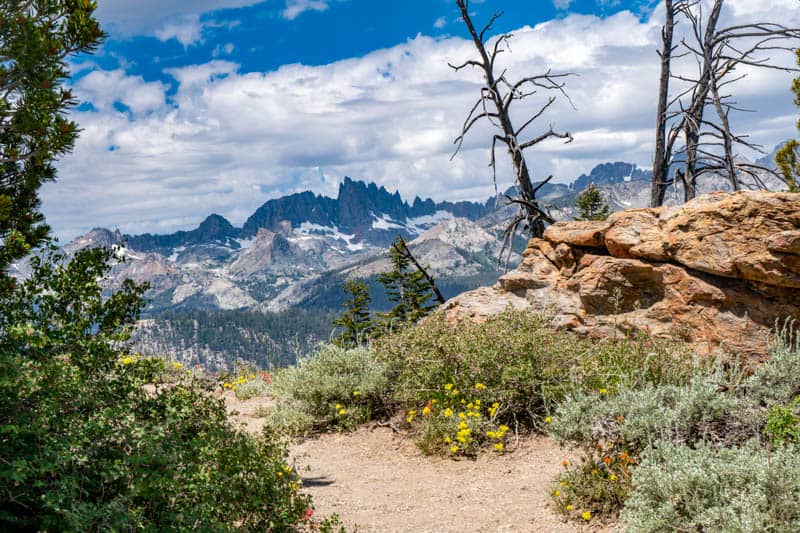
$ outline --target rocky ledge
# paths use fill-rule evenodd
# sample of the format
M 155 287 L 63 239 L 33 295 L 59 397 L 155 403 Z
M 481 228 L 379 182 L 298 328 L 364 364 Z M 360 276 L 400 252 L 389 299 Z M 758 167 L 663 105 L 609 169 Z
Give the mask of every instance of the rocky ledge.
M 680 206 L 619 211 L 603 222 L 559 222 L 546 229 L 543 239 L 531 239 L 518 269 L 503 275 L 495 286 L 469 291 L 447 302 L 444 309 L 451 324 L 467 319 L 480 321 L 510 306 L 549 314 L 552 326 L 599 338 L 610 336 L 616 330 L 625 333 L 640 331 L 659 337 L 676 338 L 693 344 L 705 354 L 720 351 L 750 357 L 764 356 L 775 324 L 791 318 L 800 319 L 800 194 L 746 191 L 734 193 L 709 193 Z

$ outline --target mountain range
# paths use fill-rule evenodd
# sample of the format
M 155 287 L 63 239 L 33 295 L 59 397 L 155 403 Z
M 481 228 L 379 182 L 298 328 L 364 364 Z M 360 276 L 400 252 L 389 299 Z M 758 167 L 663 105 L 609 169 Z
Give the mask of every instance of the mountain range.
M 294 309 L 328 313 L 340 309 L 345 296 L 340 289 L 345 279 L 362 278 L 371 286 L 374 309 L 385 309 L 389 306 L 376 275 L 389 269 L 387 247 L 397 235 L 405 237 L 418 260 L 429 268 L 446 298 L 494 282 L 500 273 L 498 262 L 503 228 L 516 209 L 499 197 L 480 202 L 440 202 L 417 198 L 410 202 L 378 185 L 344 178 L 334 199 L 307 191 L 266 201 L 238 228 L 218 214 L 209 215 L 196 229 L 163 235 L 128 235 L 98 227 L 62 247 L 68 255 L 87 247 L 114 247 L 117 258 L 109 279 L 109 289 L 119 285 L 126 278 L 149 283 L 148 306 L 138 339 L 146 339 L 163 354 L 166 342 L 175 344 L 173 356 L 179 355 L 191 363 L 201 351 L 188 340 L 174 343 L 175 326 L 170 326 L 170 342 L 159 336 L 159 315 L 167 314 L 220 312 L 275 313 Z M 537 196 L 550 206 L 554 219 L 571 220 L 577 195 L 590 184 L 597 186 L 612 210 L 646 206 L 649 201 L 650 173 L 629 162 L 603 163 L 568 184 L 545 184 Z M 729 188 L 728 182 L 712 175 L 700 184 L 699 193 Z M 673 188 L 667 193 L 667 204 L 680 203 L 682 192 Z M 220 363 L 226 359 L 225 354 L 209 354 L 206 346 L 205 357 Z M 513 268 L 520 257 L 512 252 L 507 267 Z M 20 263 L 15 274 L 25 276 L 27 267 Z M 517 252 L 526 244 L 522 237 L 515 243 Z M 253 338 L 245 326 L 240 337 Z

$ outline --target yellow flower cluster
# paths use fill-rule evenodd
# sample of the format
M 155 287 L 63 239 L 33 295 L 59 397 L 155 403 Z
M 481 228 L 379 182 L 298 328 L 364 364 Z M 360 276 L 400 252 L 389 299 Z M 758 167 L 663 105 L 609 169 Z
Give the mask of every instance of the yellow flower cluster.
M 132 364 L 136 362 L 137 358 L 133 356 L 127 356 L 121 359 L 120 359 L 119 363 L 124 366 Z
M 239 375 L 234 381 L 223 383 L 223 388 L 234 391 L 240 386 L 245 384 L 250 381 L 256 378 L 255 374 L 251 373 L 246 375 Z
M 501 405 L 497 401 L 489 405 L 485 398 L 477 397 L 488 388 L 485 384 L 477 382 L 469 388 L 475 392 L 473 397 L 461 395 L 455 383 L 445 383 L 437 398 L 430 399 L 420 410 L 408 410 L 406 420 L 409 424 L 413 423 L 419 415 L 425 418 L 424 424 L 434 424 L 441 436 L 445 449 L 451 454 L 474 453 L 479 445 L 487 441 L 486 436 L 495 439 L 489 442 L 497 452 L 505 450 L 504 438 L 509 430 L 508 426 L 495 426 L 492 421 Z M 440 425 L 446 421 L 445 426 Z

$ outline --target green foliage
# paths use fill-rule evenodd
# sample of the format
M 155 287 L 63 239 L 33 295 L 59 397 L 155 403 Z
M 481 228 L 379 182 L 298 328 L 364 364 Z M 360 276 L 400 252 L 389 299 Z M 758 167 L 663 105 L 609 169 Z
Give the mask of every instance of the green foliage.
M 651 450 L 633 474 L 633 494 L 626 502 L 622 517 L 630 531 L 706 531 L 747 532 L 758 531 L 791 532 L 800 530 L 800 451 L 794 448 L 780 448 L 770 452 L 763 450 L 755 441 L 743 447 L 717 448 L 708 444 L 701 444 L 695 448 L 664 442 Z
M 639 455 L 648 447 L 663 439 L 692 445 L 707 439 L 715 439 L 728 436 L 726 424 L 741 426 L 735 415 L 744 410 L 743 400 L 732 395 L 720 394 L 719 388 L 724 382 L 718 374 L 700 374 L 687 385 L 650 385 L 637 389 L 623 388 L 615 394 L 578 393 L 561 404 L 548 429 L 551 435 L 562 444 L 581 445 L 590 450 L 595 450 L 598 445 L 612 443 L 622 451 L 635 456 Z M 745 435 L 748 439 L 756 429 Z
M 349 429 L 384 413 L 388 385 L 385 365 L 375 360 L 371 351 L 364 347 L 347 349 L 334 345 L 321 345 L 317 351 L 298 360 L 295 366 L 277 370 L 272 376 L 273 384 L 272 392 L 278 403 L 266 423 L 277 431 L 293 434 L 305 434 L 330 428 Z
M 779 405 L 774 405 L 770 407 L 766 415 L 766 421 L 764 432 L 770 440 L 773 446 L 781 446 L 788 443 L 800 443 L 800 419 L 797 413 L 800 406 L 800 396 L 787 406 Z
M 378 281 L 385 287 L 387 298 L 394 306 L 389 312 L 378 314 L 384 320 L 384 329 L 388 331 L 402 326 L 407 323 L 413 323 L 430 314 L 436 306 L 427 304 L 433 295 L 430 285 L 422 273 L 411 265 L 408 248 L 405 241 L 402 237 L 398 237 L 390 248 L 389 253 L 389 259 L 393 270 L 379 275 Z
M 3 122 L 0 128 L 0 272 L 4 271 L 11 262 L 28 254 L 32 248 L 41 244 L 50 232 L 39 209 L 38 190 L 42 184 L 55 178 L 54 160 L 72 149 L 78 127 L 67 119 L 67 112 L 77 104 L 70 91 L 62 86 L 68 75 L 67 60 L 71 55 L 94 51 L 103 35 L 93 15 L 96 5 L 95 1 L 56 0 L 43 1 L 5 0 L 0 7 L 0 113 Z M 0 291 L 9 290 L 12 282 L 4 277 Z
M 800 192 L 800 142 L 794 139 L 787 142 L 777 153 L 775 159 L 780 171 L 787 183 L 790 192 Z M 795 95 L 794 103 L 800 107 L 800 77 L 794 79 L 791 88 Z M 800 47 L 796 52 L 798 65 L 800 66 Z M 800 119 L 796 125 L 800 130 Z
M 367 341 L 368 335 L 373 326 L 369 309 L 371 301 L 368 285 L 362 281 L 353 279 L 346 282 L 343 287 L 344 292 L 349 295 L 344 304 L 345 311 L 342 316 L 333 321 L 333 325 L 343 328 L 336 342 L 340 346 L 347 348 L 353 348 L 363 344 Z
M 605 202 L 599 190 L 591 183 L 585 190 L 578 195 L 575 201 L 575 206 L 578 210 L 578 215 L 573 218 L 579 221 L 599 221 L 607 219 L 610 213 L 610 208 Z
M 70 263 L 58 255 L 47 261 L 34 258 L 31 278 L 0 298 L 0 487 L 0 529 L 69 531 L 132 530 L 291 530 L 300 527 L 310 508 L 309 498 L 299 493 L 299 483 L 289 475 L 285 447 L 269 433 L 256 438 L 237 429 L 228 419 L 224 405 L 187 374 L 176 383 L 149 391 L 143 386 L 164 375 L 166 362 L 128 354 L 121 350 L 142 304 L 141 295 L 145 288 L 126 281 L 120 291 L 105 298 L 97 280 L 107 273 L 111 252 L 95 249 L 78 252 Z
M 507 311 L 480 324 L 465 322 L 454 328 L 436 316 L 423 321 L 416 326 L 379 339 L 374 344 L 377 358 L 388 365 L 394 398 L 410 409 L 420 409 L 443 384 L 451 383 L 459 390 L 469 390 L 477 383 L 485 384 L 486 397 L 501 404 L 497 419 L 510 425 L 518 423 L 530 428 L 541 427 L 545 418 L 555 408 L 555 404 L 576 390 L 608 388 L 631 384 L 686 380 L 691 373 L 687 368 L 688 355 L 677 345 L 642 339 L 597 342 L 548 328 L 548 317 L 526 312 Z
M 725 509 L 724 493 L 740 490 L 738 477 L 726 478 L 724 460 L 738 453 L 739 448 L 762 443 L 761 455 L 770 453 L 768 444 L 776 448 L 794 445 L 798 440 L 797 400 L 800 387 L 800 352 L 797 335 L 788 323 L 778 333 L 768 361 L 762 364 L 748 377 L 743 366 L 731 361 L 692 367 L 694 375 L 687 383 L 650 384 L 618 387 L 605 393 L 576 393 L 561 404 L 549 427 L 551 435 L 563 444 L 577 445 L 583 449 L 584 458 L 581 464 L 568 467 L 560 479 L 566 486 L 562 493 L 575 510 L 584 508 L 595 514 L 616 515 L 625 501 L 636 503 L 640 496 L 636 483 L 637 465 L 657 457 L 645 476 L 644 490 L 656 492 L 656 471 L 661 468 L 660 476 L 693 476 L 680 457 L 671 459 L 660 451 L 668 448 L 688 454 L 694 449 L 716 450 L 710 455 L 698 456 L 691 460 L 714 463 L 710 468 L 719 470 L 716 481 L 702 477 L 697 483 L 722 483 L 715 490 L 724 496 L 704 495 L 700 489 L 697 504 L 685 509 L 661 510 L 679 526 L 681 520 L 706 521 L 702 505 L 714 505 Z M 629 460 L 634 482 L 626 486 L 633 491 L 609 493 L 604 490 L 612 486 L 600 465 L 623 455 Z M 695 481 L 688 477 L 677 480 L 677 490 L 696 490 Z M 631 472 L 614 472 L 617 481 L 628 481 Z M 792 530 L 779 521 L 777 528 L 767 530 Z M 737 520 L 738 509 L 724 510 Z M 656 512 L 649 508 L 636 519 L 641 521 L 646 514 Z M 662 507 L 672 506 L 675 500 L 668 500 Z M 755 505 L 754 501 L 743 501 L 741 505 Z M 678 520 L 673 513 L 686 515 Z M 763 443 L 763 435 L 767 436 L 769 443 Z M 718 530 L 716 525 L 705 530 Z
M 631 487 L 632 468 L 637 460 L 622 451 L 618 451 L 613 444 L 605 448 L 599 447 L 595 453 L 584 457 L 579 464 L 572 464 L 567 461 L 563 462 L 564 472 L 559 476 L 557 485 L 550 493 L 556 508 L 562 513 L 574 519 L 582 518 L 587 521 L 594 517 L 615 517 L 630 493 Z
M 499 402 L 491 402 L 486 393 L 486 386 L 482 383 L 478 383 L 466 390 L 460 390 L 451 383 L 444 383 L 440 390 L 433 392 L 430 399 L 420 410 L 412 409 L 408 411 L 406 422 L 410 425 L 420 422 L 418 445 L 424 453 L 457 456 L 473 456 L 483 447 L 491 444 L 496 451 L 501 452 L 505 449 L 509 426 L 497 423 Z

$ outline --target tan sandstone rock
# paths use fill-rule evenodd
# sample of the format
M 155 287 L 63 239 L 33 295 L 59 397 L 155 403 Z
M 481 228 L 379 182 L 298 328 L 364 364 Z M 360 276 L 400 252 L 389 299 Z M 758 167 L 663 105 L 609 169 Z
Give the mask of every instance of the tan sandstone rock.
M 702 196 L 678 208 L 638 209 L 617 213 L 604 223 L 557 223 L 547 229 L 543 239 L 531 239 L 519 268 L 502 276 L 495 287 L 462 294 L 444 305 L 448 320 L 453 323 L 463 319 L 484 319 L 510 306 L 550 314 L 552 326 L 599 338 L 615 332 L 645 331 L 657 337 L 680 338 L 709 353 L 720 350 L 737 355 L 764 356 L 775 321 L 800 318 L 800 196 L 787 193 L 741 192 L 732 194 L 716 193 Z

